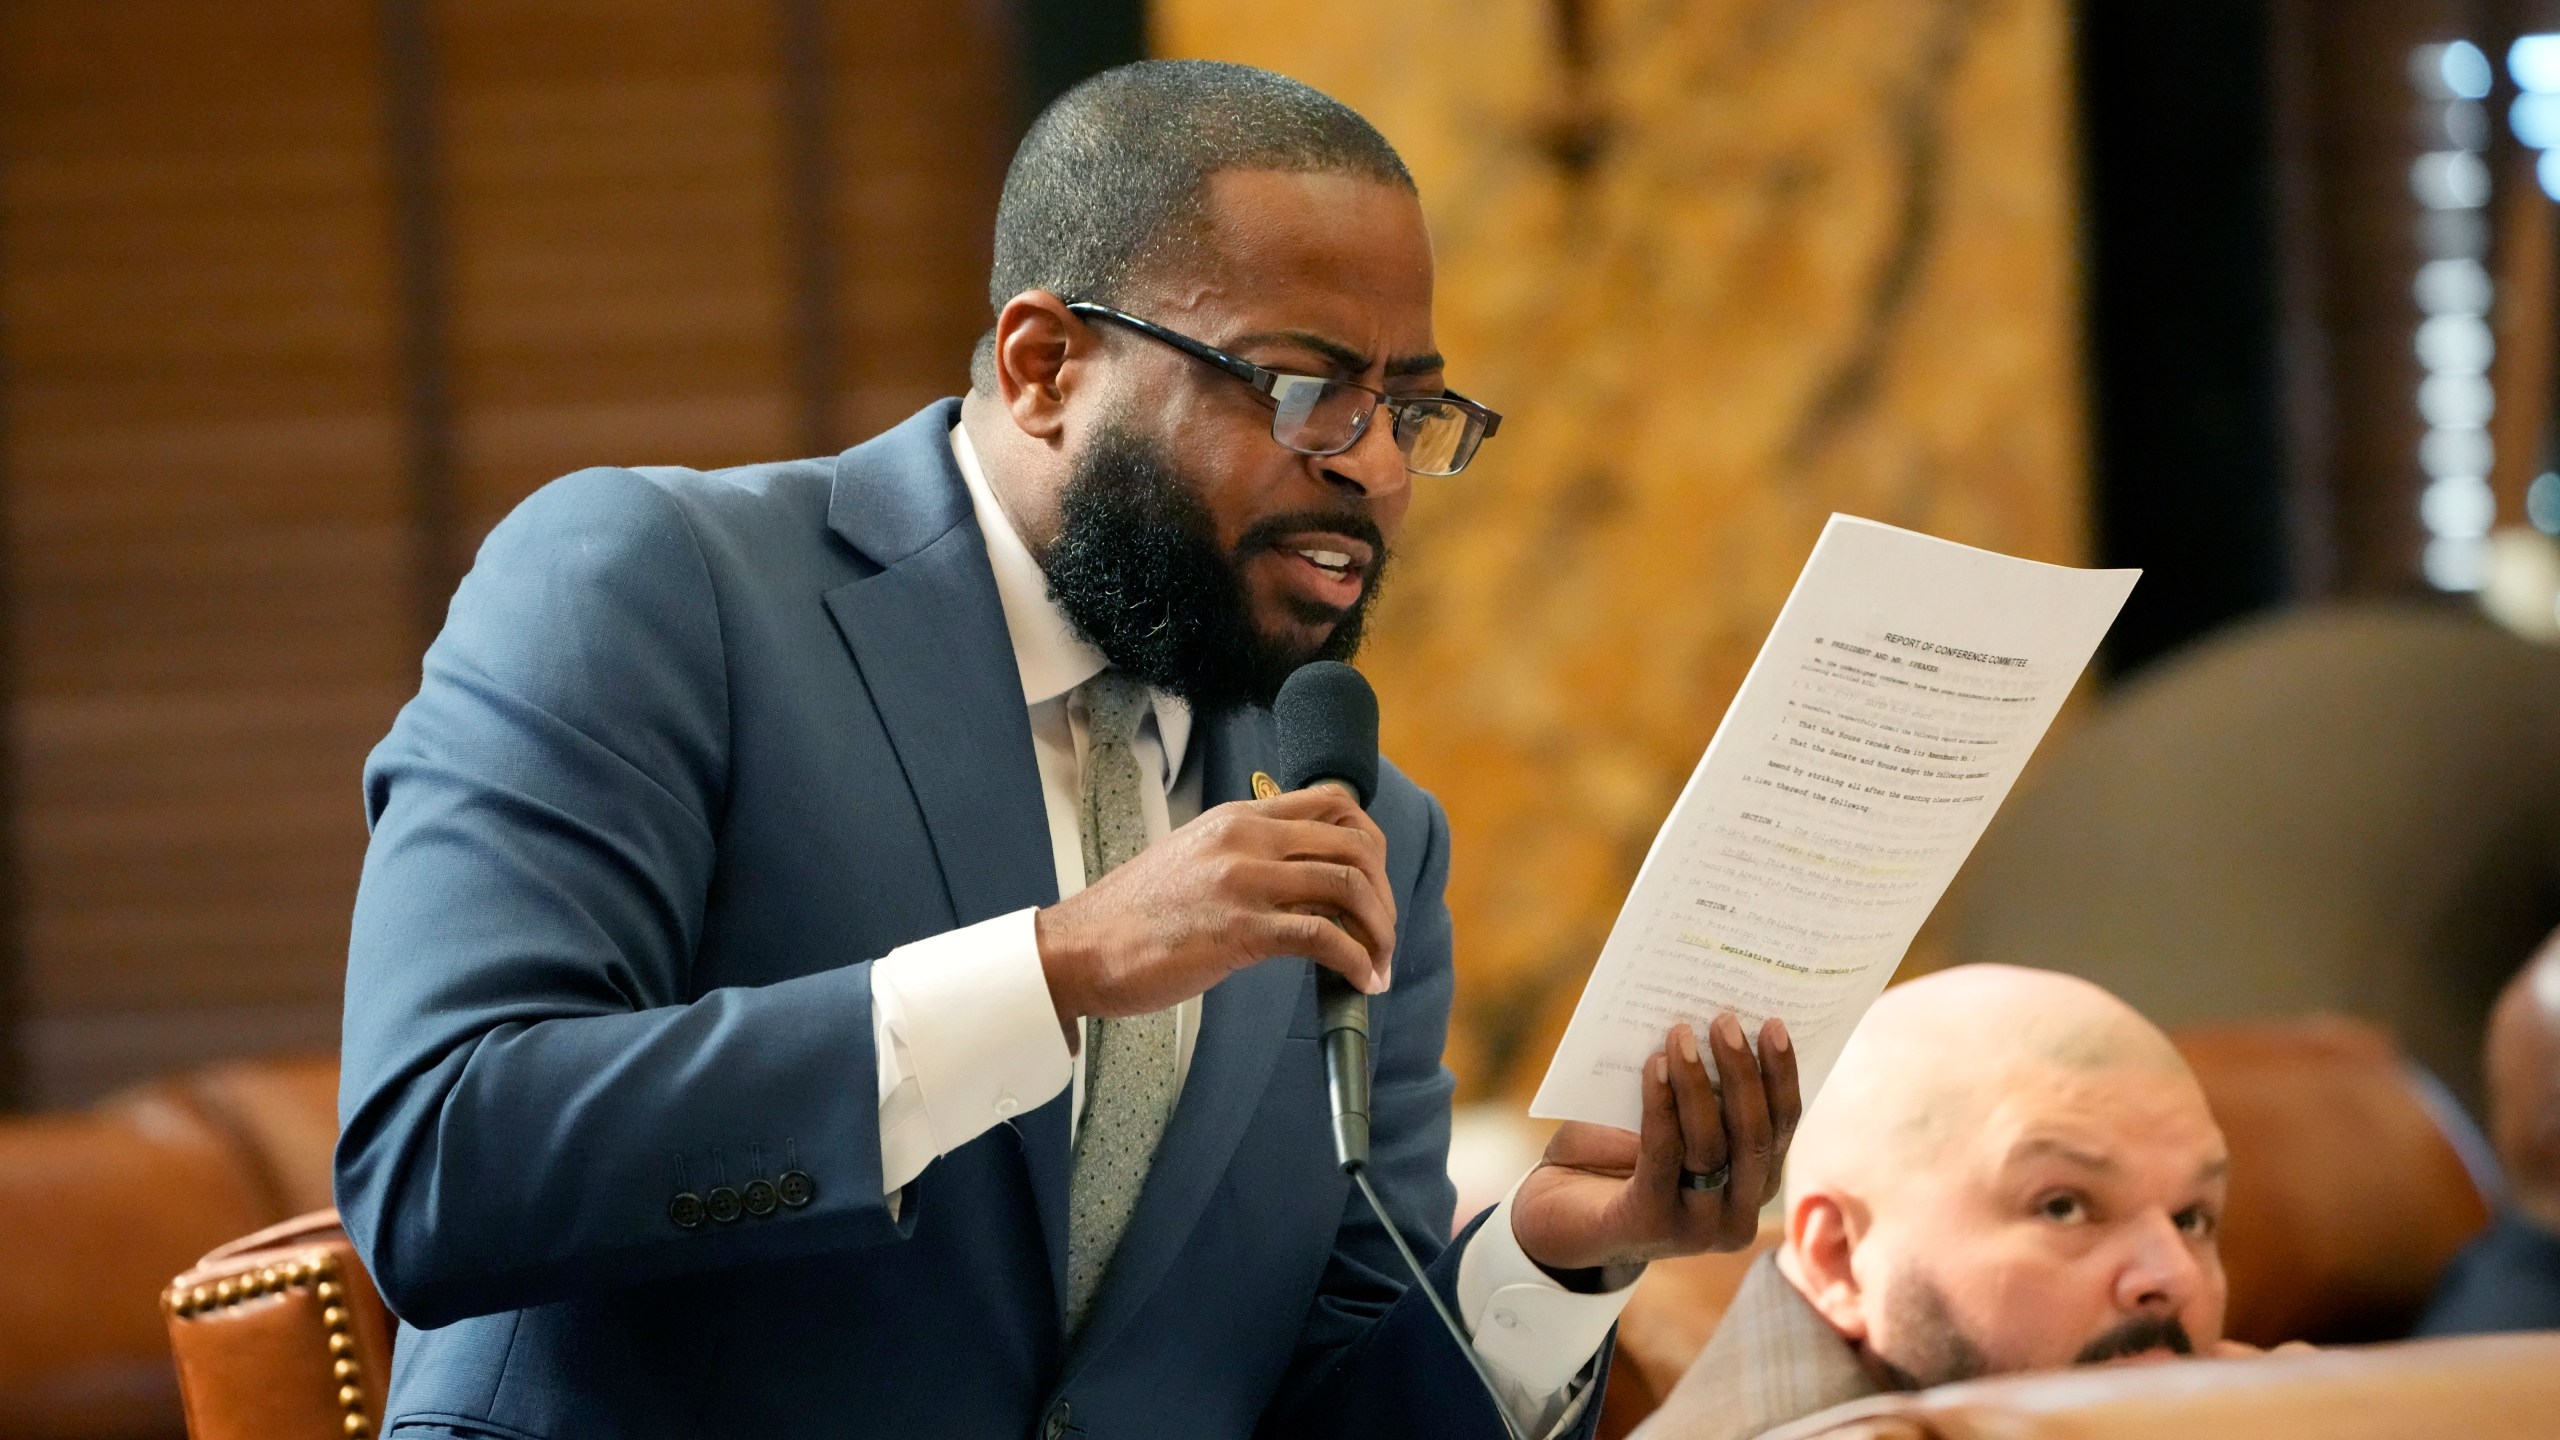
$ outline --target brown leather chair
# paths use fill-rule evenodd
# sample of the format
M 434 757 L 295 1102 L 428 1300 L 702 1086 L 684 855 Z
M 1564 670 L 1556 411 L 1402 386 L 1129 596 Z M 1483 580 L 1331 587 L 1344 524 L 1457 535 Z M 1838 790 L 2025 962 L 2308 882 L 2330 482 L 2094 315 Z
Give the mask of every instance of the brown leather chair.
M 2325 1345 L 2404 1337 L 2454 1253 L 2488 1221 L 2489 1204 L 2442 1123 L 2434 1096 L 2379 1027 L 2336 1015 L 2297 1020 L 2185 1029 L 2173 1037 L 2194 1070 L 2231 1148 L 2233 1165 L 2220 1246 L 2231 1290 L 2226 1333 L 2262 1347 L 2297 1339 Z
M 165 1283 L 172 1260 L 273 1218 L 226 1137 L 172 1089 L 155 1087 L 120 1097 L 91 1112 L 15 1119 L 0 1127 L 0 1213 L 11 1215 L 22 1239 L 0 1270 L 0 1434 L 53 1440 L 164 1437 L 179 1433 L 179 1404 L 153 1299 Z
M 163 1301 L 192 1440 L 363 1440 L 381 1429 L 395 1323 L 348 1241 L 335 1210 L 320 1210 L 223 1245 L 170 1283 Z
M 296 1216 L 332 1206 L 334 1150 L 338 1131 L 336 1110 L 339 1069 L 333 1057 L 232 1062 L 190 1072 L 172 1080 L 200 1113 L 228 1134 L 277 1218 Z
M 2412 1440 L 2416 1437 L 2549 1437 L 2560 1434 L 2560 1332 L 2427 1341 L 2236 1360 L 2092 1369 L 1978 1382 L 1854 1402 L 1774 1432 L 1770 1440 L 2273 1440 Z
M 13 1440 L 179 1440 L 186 1432 L 158 1302 L 171 1275 L 213 1245 L 305 1209 L 315 1178 L 325 1204 L 329 1151 L 334 1139 L 335 1064 L 314 1058 L 228 1065 L 123 1091 L 87 1111 L 0 1118 L 0 1208 L 26 1243 L 12 1245 L 0 1270 L 0 1435 Z

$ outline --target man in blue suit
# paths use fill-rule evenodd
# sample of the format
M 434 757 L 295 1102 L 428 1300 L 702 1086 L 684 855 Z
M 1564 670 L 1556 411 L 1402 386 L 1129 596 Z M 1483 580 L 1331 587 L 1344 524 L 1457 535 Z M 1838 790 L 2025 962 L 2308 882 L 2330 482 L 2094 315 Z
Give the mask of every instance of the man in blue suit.
M 1675 1032 L 1646 1070 L 1643 1133 L 1566 1125 L 1539 1168 L 1452 1244 L 1443 1042 L 1452 986 L 1447 824 L 1432 799 L 1387 766 L 1368 813 L 1327 789 L 1256 797 L 1276 750 L 1266 702 L 1293 666 L 1350 654 L 1416 475 L 1462 469 L 1496 417 L 1446 390 L 1430 335 L 1430 250 L 1410 178 L 1386 142 L 1348 109 L 1289 80 L 1245 68 L 1184 61 L 1121 68 L 1072 91 L 1037 122 L 1010 170 L 998 219 L 994 321 L 969 391 L 836 458 L 720 471 L 590 469 L 547 486 L 492 532 L 365 783 L 373 831 L 352 938 L 337 1186 L 347 1224 L 402 1324 L 388 1404 L 392 1434 L 457 1437 L 1502 1435 L 1588 1431 L 1615 1312 L 1645 1259 L 1747 1241 L 1798 1113 L 1784 1030 Z M 1384 1229 L 1334 1166 L 1315 1027 L 1318 966 L 1373 995 L 1375 1185 L 1471 1335 L 1468 1356 L 1409 1285 Z
M 2555 933 L 2510 981 L 2492 1009 L 2484 1046 L 2488 1133 L 2506 1175 L 2506 1193 L 2492 1224 L 2452 1259 L 2415 1331 L 2423 1337 L 2560 1329 L 2560 933 Z

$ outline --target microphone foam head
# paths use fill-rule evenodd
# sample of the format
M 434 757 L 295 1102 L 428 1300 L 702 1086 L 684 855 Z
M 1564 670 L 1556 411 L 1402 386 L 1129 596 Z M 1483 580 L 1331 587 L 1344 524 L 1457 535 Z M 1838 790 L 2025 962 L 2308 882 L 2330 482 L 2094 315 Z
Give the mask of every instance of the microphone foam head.
M 1316 661 L 1299 667 L 1283 684 L 1273 705 L 1279 733 L 1281 775 L 1277 777 L 1286 790 L 1297 790 L 1320 778 L 1338 778 L 1353 785 L 1364 808 L 1372 802 L 1377 786 L 1379 763 L 1377 700 L 1370 685 L 1353 666 L 1335 661 Z

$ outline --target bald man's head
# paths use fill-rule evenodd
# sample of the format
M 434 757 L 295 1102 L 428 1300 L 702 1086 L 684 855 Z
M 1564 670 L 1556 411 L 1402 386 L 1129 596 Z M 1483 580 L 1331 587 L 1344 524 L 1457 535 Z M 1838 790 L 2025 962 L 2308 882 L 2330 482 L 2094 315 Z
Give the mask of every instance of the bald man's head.
M 2129 1006 L 2090 982 L 2052 972 L 1997 965 L 1974 965 L 1939 972 L 1886 991 L 1863 1018 L 1799 1129 L 1788 1168 L 1789 1204 L 1810 1187 L 1843 1183 L 1864 1190 L 1936 1165 L 1948 1141 L 1976 1129 L 1986 1112 L 2034 1076 L 2077 1075 L 2119 1067 L 2156 1074 L 2163 1085 L 2195 1086 L 2186 1066 L 2167 1038 Z
M 1914 1385 L 2147 1352 L 2178 1353 L 2219 1339 L 2225 1290 L 2215 1240 L 2227 1163 L 2222 1139 L 2193 1077 L 2165 1036 L 2124 1003 L 2088 982 L 2045 971 L 1968 965 L 1889 990 L 1864 1017 L 1799 1130 L 1789 1164 L 1782 1269 L 1886 1383 Z
M 2508 985 L 2492 1013 L 2485 1052 L 2490 1130 L 2517 1204 L 2549 1227 L 2560 1230 L 2560 934 L 2555 934 Z

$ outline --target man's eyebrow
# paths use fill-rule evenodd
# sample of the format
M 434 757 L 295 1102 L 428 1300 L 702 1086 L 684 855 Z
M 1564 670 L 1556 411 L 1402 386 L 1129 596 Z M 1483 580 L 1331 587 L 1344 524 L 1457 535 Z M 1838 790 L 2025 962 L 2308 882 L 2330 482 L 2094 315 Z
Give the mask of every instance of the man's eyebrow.
M 2054 1157 L 2093 1171 L 2112 1172 L 2122 1168 L 2113 1158 L 2054 1137 L 2033 1137 L 2021 1141 L 2011 1148 L 2005 1163 L 2014 1164 L 2035 1158 Z
M 2230 1170 L 2230 1158 L 2225 1155 L 2208 1160 L 2199 1168 L 2198 1177 L 2199 1183 L 2209 1182 L 2226 1178 Z
M 1312 332 L 1293 330 L 1280 330 L 1246 335 L 1230 343 L 1226 348 L 1236 350 L 1260 344 L 1292 344 L 1322 355 L 1344 374 L 1360 374 L 1369 369 L 1370 359 L 1356 349 Z M 1439 372 L 1445 367 L 1444 358 L 1435 352 L 1391 358 L 1384 365 L 1385 376 L 1392 378 Z

